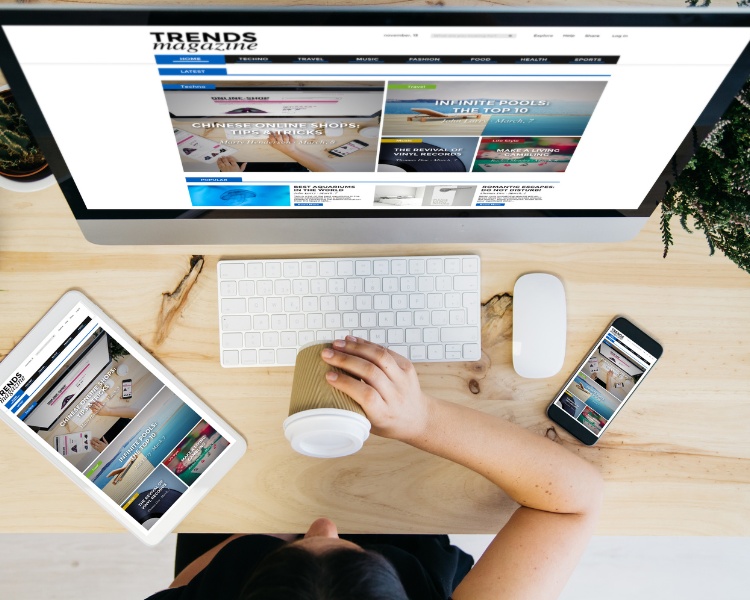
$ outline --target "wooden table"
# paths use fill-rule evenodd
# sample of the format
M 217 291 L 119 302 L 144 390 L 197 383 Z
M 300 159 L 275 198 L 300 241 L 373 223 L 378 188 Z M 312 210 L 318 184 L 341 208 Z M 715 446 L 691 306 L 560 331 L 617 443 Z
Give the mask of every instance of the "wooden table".
M 332 518 L 343 532 L 421 532 L 494 533 L 508 518 L 515 505 L 485 479 L 462 468 L 399 443 L 374 437 L 354 456 L 332 460 L 315 460 L 293 453 L 280 428 L 287 411 L 293 368 L 223 369 L 219 366 L 215 267 L 221 258 L 369 255 L 478 252 L 482 256 L 483 356 L 479 363 L 418 365 L 424 388 L 433 394 L 506 418 L 553 439 L 598 465 L 606 478 L 606 499 L 598 535 L 750 535 L 750 444 L 746 441 L 750 416 L 750 276 L 722 256 L 709 257 L 703 234 L 687 235 L 676 223 L 675 246 L 663 261 L 656 213 L 634 241 L 615 244 L 330 245 L 123 247 L 93 246 L 83 238 L 57 186 L 28 195 L 0 189 L 0 357 L 4 356 L 55 300 L 70 287 L 84 291 L 248 439 L 249 450 L 235 470 L 220 483 L 177 529 L 187 531 L 299 532 L 321 514 Z M 586 449 L 544 416 L 546 405 L 614 314 L 627 315 L 660 340 L 666 349 L 663 359 L 596 447 Z M 0 532 L 88 532 L 119 531 L 117 524 L 8 428 L 0 425 Z M 547 271 L 562 277 L 568 297 L 568 351 L 562 372 L 547 380 L 526 380 L 516 375 L 511 366 L 512 287 L 517 277 L 529 271 Z M 162 311 L 179 297 L 178 309 L 166 320 Z

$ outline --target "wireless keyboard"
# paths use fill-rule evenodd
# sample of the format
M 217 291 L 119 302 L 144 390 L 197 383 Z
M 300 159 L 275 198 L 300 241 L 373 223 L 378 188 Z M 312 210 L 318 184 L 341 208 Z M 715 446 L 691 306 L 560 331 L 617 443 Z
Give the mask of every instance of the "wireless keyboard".
M 294 365 L 298 348 L 311 343 L 329 341 L 352 335 L 383 345 L 415 362 L 474 361 L 480 359 L 480 259 L 473 255 L 378 257 L 220 261 L 217 266 L 219 297 L 221 364 L 225 367 Z

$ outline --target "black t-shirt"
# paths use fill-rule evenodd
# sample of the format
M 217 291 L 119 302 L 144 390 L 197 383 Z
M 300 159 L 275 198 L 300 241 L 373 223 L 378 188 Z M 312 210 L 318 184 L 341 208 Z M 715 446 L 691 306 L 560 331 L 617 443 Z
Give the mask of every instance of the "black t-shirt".
M 380 553 L 393 564 L 400 577 L 407 594 L 411 600 L 448 600 L 452 592 L 471 568 L 474 562 L 471 556 L 449 543 L 448 537 L 444 535 L 340 535 L 344 539 L 350 540 L 366 549 Z M 227 599 L 238 598 L 246 580 L 258 564 L 267 555 L 287 543 L 273 536 L 259 535 L 249 535 L 234 540 L 226 545 L 202 571 L 186 586 L 160 591 L 146 600 L 203 600 L 207 598 L 218 598 Z

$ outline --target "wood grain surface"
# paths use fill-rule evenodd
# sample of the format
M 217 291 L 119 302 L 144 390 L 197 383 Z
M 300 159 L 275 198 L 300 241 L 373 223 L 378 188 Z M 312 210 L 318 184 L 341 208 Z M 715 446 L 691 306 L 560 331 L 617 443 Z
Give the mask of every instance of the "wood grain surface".
M 494 532 L 507 520 L 515 505 L 482 477 L 394 441 L 373 438 L 353 457 L 320 461 L 293 453 L 280 428 L 287 411 L 292 379 L 292 368 L 222 369 L 219 364 L 216 265 L 218 259 L 245 257 L 351 256 L 478 252 L 482 257 L 483 357 L 478 363 L 418 365 L 424 388 L 433 394 L 509 419 L 553 439 L 598 465 L 606 478 L 606 499 L 598 535 L 750 535 L 750 398 L 750 276 L 721 255 L 710 257 L 702 234 L 689 235 L 676 227 L 675 244 L 667 259 L 662 259 L 657 214 L 633 241 L 615 244 L 345 245 L 305 246 L 94 246 L 83 238 L 57 186 L 28 195 L 0 189 L 0 357 L 4 356 L 63 292 L 74 287 L 86 293 L 245 437 L 250 448 L 241 462 L 180 525 L 179 531 L 303 532 L 314 518 L 325 514 L 345 532 Z M 586 449 L 544 417 L 547 404 L 606 324 L 616 313 L 629 316 L 664 344 L 664 357 L 596 447 Z M 119 531 L 118 525 L 12 431 L 0 425 L 0 532 L 44 532 Z M 564 281 L 568 303 L 568 349 L 564 367 L 556 377 L 525 381 L 511 369 L 512 287 L 518 276 L 531 271 L 552 272 Z M 522 5 L 526 2 L 489 3 L 453 1 L 447 5 Z M 373 4 L 417 6 L 424 2 L 369 2 Z M 681 7 L 682 2 L 628 4 Z M 734 2 L 714 2 L 713 6 L 734 6 Z M 348 4 L 330 0 L 325 5 Z
M 750 406 L 747 395 L 750 364 L 750 277 L 721 255 L 710 257 L 703 237 L 677 231 L 676 244 L 666 261 L 662 256 L 656 215 L 634 241 L 615 244 L 510 244 L 454 245 L 110 247 L 90 245 L 82 236 L 57 186 L 32 194 L 0 192 L 0 356 L 5 355 L 44 312 L 66 289 L 80 288 L 247 438 L 249 450 L 234 472 L 220 483 L 180 526 L 181 531 L 295 532 L 322 514 L 333 518 L 344 532 L 450 532 L 477 533 L 497 531 L 513 509 L 512 503 L 484 479 L 455 465 L 390 440 L 371 438 L 357 455 L 335 460 L 315 460 L 293 453 L 280 428 L 287 411 L 292 379 L 292 368 L 222 369 L 219 364 L 215 263 L 221 258 L 369 255 L 478 252 L 482 256 L 483 356 L 479 363 L 418 365 L 423 386 L 431 393 L 509 419 L 555 440 L 599 465 L 606 479 L 606 502 L 598 534 L 690 535 L 750 535 L 750 445 L 747 441 Z M 627 315 L 664 343 L 665 356 L 595 448 L 584 448 L 545 418 L 545 406 L 614 314 Z M 0 437 L 0 531 L 116 531 L 117 524 L 4 425 Z M 533 271 L 552 272 L 564 281 L 568 302 L 568 348 L 564 368 L 557 376 L 539 381 L 517 377 L 511 366 L 512 287 L 518 275 Z

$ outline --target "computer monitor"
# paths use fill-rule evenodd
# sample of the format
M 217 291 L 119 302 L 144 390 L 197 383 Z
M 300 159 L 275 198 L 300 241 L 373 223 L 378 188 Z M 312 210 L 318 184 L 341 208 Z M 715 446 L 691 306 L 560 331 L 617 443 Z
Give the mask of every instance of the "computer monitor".
M 613 241 L 632 238 L 652 214 L 672 178 L 745 80 L 750 66 L 750 14 L 737 10 L 611 10 L 583 11 L 479 9 L 251 8 L 70 9 L 0 8 L 0 55 L 3 69 L 87 240 L 103 244 L 407 243 Z

